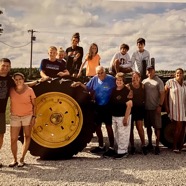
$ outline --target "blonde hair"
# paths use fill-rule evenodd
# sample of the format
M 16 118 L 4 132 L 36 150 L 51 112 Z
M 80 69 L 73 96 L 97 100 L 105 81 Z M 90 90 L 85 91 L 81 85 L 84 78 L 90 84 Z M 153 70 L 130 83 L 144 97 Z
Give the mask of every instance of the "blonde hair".
M 52 49 L 50 50 L 56 50 L 57 52 L 57 48 L 54 46 L 50 46 L 48 50 Z
M 58 50 L 58 54 L 60 52 L 64 52 L 64 50 L 61 46 Z
M 125 81 L 125 74 L 122 72 L 118 72 L 115 77 L 117 78 L 115 79 L 120 78 L 122 78 L 123 82 Z

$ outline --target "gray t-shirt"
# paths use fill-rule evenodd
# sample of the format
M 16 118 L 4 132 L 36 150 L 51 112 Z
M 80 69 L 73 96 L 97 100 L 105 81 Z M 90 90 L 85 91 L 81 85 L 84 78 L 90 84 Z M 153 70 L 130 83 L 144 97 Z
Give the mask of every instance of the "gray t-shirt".
M 159 77 L 155 75 L 153 78 L 154 79 L 147 78 L 142 81 L 143 85 L 144 83 L 145 91 L 145 108 L 148 110 L 155 110 L 159 104 L 160 98 L 160 92 L 164 91 L 164 86 L 163 82 Z

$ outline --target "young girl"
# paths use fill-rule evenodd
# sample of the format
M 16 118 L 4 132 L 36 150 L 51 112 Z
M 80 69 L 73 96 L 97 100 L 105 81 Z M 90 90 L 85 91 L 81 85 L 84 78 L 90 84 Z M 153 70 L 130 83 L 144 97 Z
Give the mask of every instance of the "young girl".
M 131 133 L 130 137 L 131 149 L 131 154 L 135 154 L 134 139 L 134 131 L 133 133 L 134 127 L 134 121 L 141 141 L 142 153 L 145 155 L 147 155 L 147 149 L 145 145 L 145 136 L 143 126 L 143 122 L 145 111 L 145 93 L 144 86 L 141 82 L 141 77 L 140 73 L 136 72 L 133 72 L 132 75 L 132 82 L 127 85 L 127 86 L 131 91 L 132 89 L 132 97 L 133 103 L 132 112 L 132 116 Z
M 10 129 L 11 143 L 11 149 L 13 156 L 14 160 L 13 161 L 9 166 L 9 167 L 13 167 L 19 165 L 17 166 L 22 167 L 25 165 L 24 160 L 26 154 L 29 147 L 30 142 L 31 138 L 31 128 L 35 123 L 35 117 L 36 119 L 35 112 L 35 99 L 36 97 L 34 92 L 32 88 L 28 87 L 24 82 L 24 75 L 21 73 L 16 73 L 13 75 L 13 79 L 15 83 L 15 87 L 10 90 L 10 105 L 11 119 L 10 123 L 11 127 Z M 19 163 L 17 161 L 17 143 L 19 134 L 21 127 L 22 126 L 23 126 L 24 138 L 22 153 Z
M 82 63 L 83 55 L 83 48 L 79 46 L 80 38 L 80 37 L 79 33 L 74 33 L 76 34 L 73 34 L 71 41 L 71 47 L 68 47 L 66 50 L 66 54 L 67 70 L 71 73 L 69 74 L 73 76 L 76 77 L 79 71 L 80 67 Z
M 124 73 L 120 72 L 116 74 L 116 83 L 117 87 L 113 90 L 110 100 L 110 102 L 112 110 L 112 121 L 114 132 L 115 140 L 117 147 L 117 154 L 113 157 L 116 159 L 120 159 L 128 156 L 128 150 L 130 134 L 131 122 L 131 114 L 130 116 L 132 106 L 132 102 L 129 98 L 130 90 L 125 86 L 124 79 Z
M 86 76 L 89 77 L 94 77 L 92 76 L 96 75 L 96 67 L 100 65 L 100 57 L 98 53 L 98 48 L 97 44 L 93 43 L 90 46 L 89 51 L 86 57 L 84 62 L 82 64 L 79 71 L 78 76 L 79 77 L 81 76 L 81 72 L 85 64 L 87 63 L 86 72 Z

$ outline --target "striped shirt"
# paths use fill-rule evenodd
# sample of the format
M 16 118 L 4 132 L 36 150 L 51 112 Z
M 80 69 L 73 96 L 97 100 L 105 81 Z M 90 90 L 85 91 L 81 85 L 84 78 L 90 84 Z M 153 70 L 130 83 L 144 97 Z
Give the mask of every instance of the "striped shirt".
M 186 85 L 185 81 L 181 86 L 175 78 L 174 79 L 170 79 L 166 82 L 166 86 L 168 87 L 170 91 L 169 92 L 169 107 L 170 111 L 169 115 L 170 119 L 172 119 L 176 121 L 186 121 Z

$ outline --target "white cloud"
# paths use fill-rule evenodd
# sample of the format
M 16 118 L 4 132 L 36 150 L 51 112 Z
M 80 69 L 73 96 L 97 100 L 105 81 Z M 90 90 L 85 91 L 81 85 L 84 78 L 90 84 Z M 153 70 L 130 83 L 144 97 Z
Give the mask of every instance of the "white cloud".
M 13 61 L 12 67 L 21 67 L 19 66 L 29 67 L 30 59 L 30 45 L 24 47 L 14 48 L 27 44 L 30 40 L 30 34 L 27 29 L 33 29 L 39 32 L 35 32 L 36 39 L 33 46 L 33 66 L 38 67 L 42 58 L 47 57 L 47 50 L 50 45 L 62 46 L 66 49 L 70 44 L 72 33 L 79 32 L 81 37 L 80 45 L 84 47 L 84 53 L 86 54 L 91 43 L 94 42 L 98 44 L 101 57 L 101 61 L 104 66 L 108 66 L 113 55 L 118 50 L 121 43 L 126 42 L 130 47 L 129 54 L 131 55 L 136 49 L 136 38 L 143 37 L 147 40 L 146 49 L 150 51 L 152 57 L 156 57 L 156 69 L 167 69 L 167 63 L 170 69 L 175 69 L 179 66 L 185 69 L 186 54 L 185 54 L 186 20 L 185 16 L 186 4 L 181 5 L 177 4 L 165 3 L 161 4 L 155 3 L 113 2 L 94 0 L 96 1 L 82 0 L 75 1 L 69 0 L 70 1 L 47 0 L 36 3 L 30 0 L 24 1 L 11 0 L 9 1 L 1 0 L 0 8 L 5 13 L 0 16 L 2 24 L 5 32 L 0 36 L 0 41 L 12 46 L 12 48 L 0 42 L 1 57 L 10 57 Z

